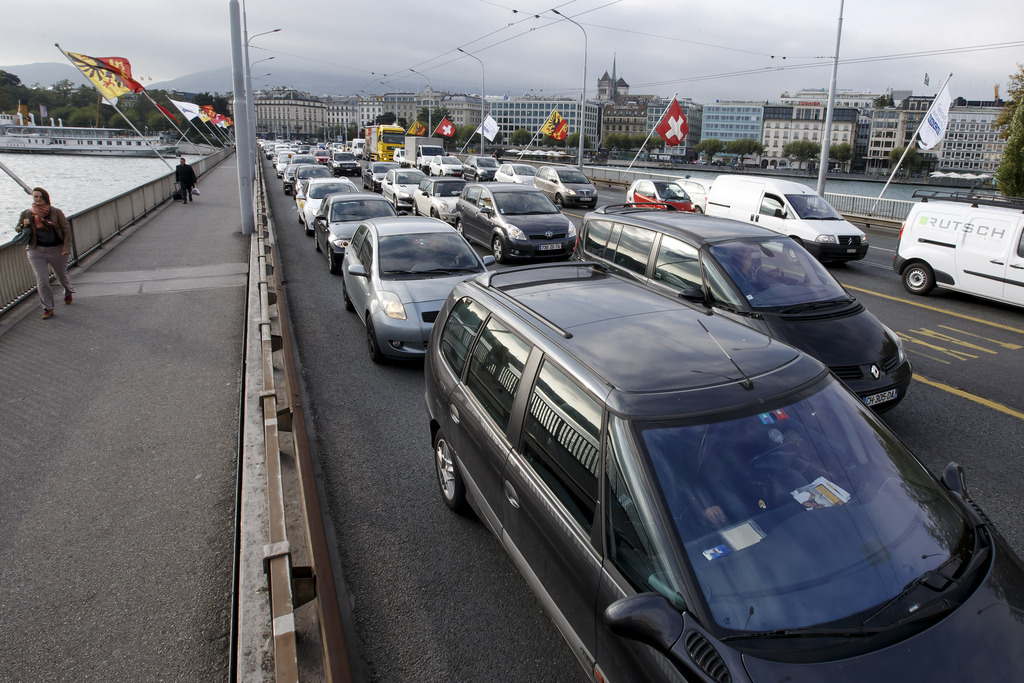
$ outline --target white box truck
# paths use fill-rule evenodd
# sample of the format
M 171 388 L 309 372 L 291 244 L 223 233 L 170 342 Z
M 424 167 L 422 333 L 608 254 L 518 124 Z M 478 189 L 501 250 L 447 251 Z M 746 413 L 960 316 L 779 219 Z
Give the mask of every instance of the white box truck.
M 426 173 L 430 160 L 437 155 L 446 155 L 443 145 L 443 141 L 439 138 L 411 136 L 405 136 L 405 157 L 407 164 Z

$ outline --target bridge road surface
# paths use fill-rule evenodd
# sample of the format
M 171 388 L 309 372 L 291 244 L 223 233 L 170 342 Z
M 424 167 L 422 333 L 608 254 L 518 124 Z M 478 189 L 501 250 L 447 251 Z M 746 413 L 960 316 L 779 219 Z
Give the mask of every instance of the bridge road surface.
M 458 516 L 443 505 L 436 481 L 425 400 L 422 363 L 374 365 L 369 359 L 362 322 L 343 308 L 340 277 L 329 274 L 326 260 L 298 223 L 294 199 L 284 194 L 272 166 L 264 159 L 263 164 L 273 214 L 284 289 L 307 395 L 306 400 L 329 508 L 336 532 L 347 593 L 351 596 L 359 648 L 368 681 L 520 681 L 570 683 L 587 680 L 581 667 L 497 540 L 478 520 Z
M 56 316 L 44 322 L 36 298 L 0 318 L 0 491 L 0 543 L 5 557 L 0 564 L 0 681 L 223 681 L 228 678 L 236 475 L 246 289 L 250 238 L 241 234 L 235 158 L 230 157 L 201 177 L 202 195 L 194 204 L 166 203 L 82 268 L 73 268 L 74 304 L 63 306 L 58 285 Z M 60 187 L 48 187 L 59 207 Z

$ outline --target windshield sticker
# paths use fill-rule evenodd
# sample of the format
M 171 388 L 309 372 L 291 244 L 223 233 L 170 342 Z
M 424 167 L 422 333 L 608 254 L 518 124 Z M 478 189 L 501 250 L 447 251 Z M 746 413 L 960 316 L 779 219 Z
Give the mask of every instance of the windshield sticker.
M 703 551 L 703 556 L 709 561 L 717 559 L 726 555 L 730 554 L 730 550 L 727 546 L 723 544 Z
M 819 509 L 843 505 L 850 500 L 850 494 L 840 487 L 824 477 L 819 477 L 810 484 L 799 488 L 791 492 L 792 497 L 807 510 Z

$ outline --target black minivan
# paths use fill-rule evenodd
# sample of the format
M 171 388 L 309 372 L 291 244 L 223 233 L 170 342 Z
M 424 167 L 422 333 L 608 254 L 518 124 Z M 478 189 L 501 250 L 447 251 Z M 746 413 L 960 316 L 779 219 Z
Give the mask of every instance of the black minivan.
M 815 358 L 751 329 L 587 264 L 558 264 L 489 272 L 456 285 L 433 326 L 425 362 L 426 401 L 438 484 L 445 504 L 457 511 L 473 511 L 499 540 L 591 679 L 597 681 L 920 681 L 1015 680 L 1024 668 L 1024 566 L 966 494 L 962 472 L 953 462 L 937 480 L 863 403 Z
M 798 348 L 821 360 L 870 407 L 882 413 L 903 400 L 912 378 L 912 367 L 898 336 L 875 317 L 796 241 L 772 231 L 732 220 L 695 214 L 628 204 L 601 208 L 586 214 L 576 249 L 576 259 L 597 261 L 650 287 L 670 291 Z

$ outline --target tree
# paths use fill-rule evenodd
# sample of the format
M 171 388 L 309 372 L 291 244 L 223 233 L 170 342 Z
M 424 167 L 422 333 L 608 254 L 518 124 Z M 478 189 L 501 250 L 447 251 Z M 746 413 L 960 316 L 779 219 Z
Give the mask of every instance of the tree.
M 56 97 L 55 104 L 65 105 L 69 103 L 73 92 L 75 89 L 74 83 L 68 79 L 63 79 L 52 85 L 52 90 Z
M 1006 135 L 1007 141 L 1003 151 L 1001 162 L 996 172 L 996 183 L 999 190 L 1005 196 L 1019 197 L 1024 196 L 1024 107 L 1018 102 Z
M 1019 69 L 1017 73 L 1009 76 L 1010 82 L 1007 87 L 1007 92 L 1008 100 L 994 123 L 995 126 L 1001 130 L 1001 136 L 1007 138 L 1009 133 L 1009 129 L 1014 118 L 1020 102 L 1024 93 L 1024 65 L 1018 64 Z
M 917 146 L 912 146 L 903 161 L 902 168 L 909 172 L 917 171 L 921 166 L 923 161 Z M 890 168 L 894 168 L 904 154 L 905 147 L 897 147 L 892 150 L 888 156 Z
M 895 103 L 893 98 L 891 94 L 887 94 L 879 97 L 874 100 L 874 107 L 878 109 L 888 107 L 894 107 Z
M 520 128 L 512 132 L 510 140 L 512 145 L 519 146 L 528 145 L 533 137 L 532 133 L 524 128 Z
M 1 70 L 0 71 L 0 87 L 17 87 L 22 85 L 19 77 L 14 74 Z
M 829 158 L 842 164 L 845 164 L 853 158 L 853 147 L 848 143 L 841 143 L 836 145 L 830 146 L 829 151 Z
M 731 141 L 726 144 L 726 151 L 730 154 L 734 154 L 740 158 L 740 166 L 744 165 L 746 156 L 757 155 L 763 154 L 765 149 L 763 144 L 759 140 L 751 138 L 742 139 Z
M 820 143 L 810 140 L 795 140 L 786 144 L 782 149 L 782 154 L 787 157 L 792 156 L 796 158 L 799 163 L 805 163 L 820 156 L 821 148 Z
M 709 163 L 713 161 L 713 157 L 725 150 L 726 143 L 719 139 L 711 138 L 702 141 L 696 145 L 694 149 L 698 156 L 706 156 Z
M 375 120 L 375 124 L 380 125 L 393 125 L 397 119 L 397 115 L 393 112 L 386 112 L 382 114 L 377 116 Z

